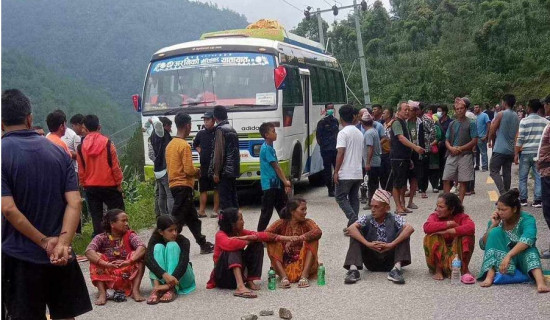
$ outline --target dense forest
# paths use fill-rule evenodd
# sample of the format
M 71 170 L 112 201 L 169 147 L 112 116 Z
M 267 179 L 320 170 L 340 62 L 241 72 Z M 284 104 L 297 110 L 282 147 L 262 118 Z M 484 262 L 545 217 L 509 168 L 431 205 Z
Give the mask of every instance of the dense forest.
M 496 102 L 504 92 L 513 92 L 523 101 L 529 98 L 545 96 L 550 93 L 550 0 L 391 0 L 392 11 L 388 13 L 380 1 L 376 1 L 367 11 L 361 13 L 361 30 L 367 62 L 371 99 L 374 103 L 394 105 L 401 99 L 416 99 L 429 102 L 449 102 L 456 96 L 468 95 L 477 103 Z M 341 60 L 346 76 L 352 68 L 348 84 L 358 97 L 362 97 L 360 72 L 357 57 L 357 44 L 353 15 L 333 24 L 327 34 L 331 41 L 328 50 Z M 309 20 L 304 19 L 293 31 L 318 41 L 317 19 L 313 18 Z M 330 25 L 324 22 L 325 32 Z

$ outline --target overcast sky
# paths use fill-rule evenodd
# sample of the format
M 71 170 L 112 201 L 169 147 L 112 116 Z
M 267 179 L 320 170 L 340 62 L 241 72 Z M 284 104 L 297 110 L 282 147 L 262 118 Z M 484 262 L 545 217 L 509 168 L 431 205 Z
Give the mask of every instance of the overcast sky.
M 345 6 L 353 4 L 353 0 L 340 0 L 336 1 L 332 0 L 196 0 L 201 2 L 217 4 L 221 8 L 228 8 L 242 14 L 244 14 L 249 22 L 254 22 L 262 18 L 278 20 L 287 30 L 294 28 L 304 17 L 303 12 L 309 4 L 314 12 L 318 7 L 322 10 L 331 8 L 334 4 L 340 6 Z M 322 16 L 330 24 L 336 19 L 346 18 L 351 9 L 347 9 L 339 12 L 338 16 L 335 17 L 331 12 L 323 13 Z M 389 0 L 381 0 L 388 11 L 390 10 Z M 372 6 L 375 0 L 368 0 L 367 3 Z M 358 3 L 362 0 L 357 0 Z

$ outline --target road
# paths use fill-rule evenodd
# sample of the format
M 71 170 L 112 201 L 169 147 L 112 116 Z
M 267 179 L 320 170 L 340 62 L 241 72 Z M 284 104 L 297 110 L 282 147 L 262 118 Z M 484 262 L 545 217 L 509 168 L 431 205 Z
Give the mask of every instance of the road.
M 405 218 L 416 230 L 411 239 L 412 264 L 404 268 L 405 285 L 395 285 L 386 279 L 386 273 L 361 272 L 362 280 L 352 286 L 343 284 L 345 271 L 342 267 L 349 241 L 341 232 L 346 225 L 346 219 L 333 198 L 328 198 L 326 188 L 314 188 L 305 183 L 297 185 L 296 194 L 308 200 L 308 216 L 316 221 L 323 231 L 319 252 L 320 260 L 326 267 L 327 285 L 319 288 L 313 280 L 311 288 L 299 289 L 295 285 L 289 290 L 268 291 L 265 279 L 256 299 L 233 298 L 232 291 L 219 289 L 207 290 L 205 286 L 213 264 L 211 255 L 199 255 L 199 246 L 193 243 L 191 247 L 191 259 L 196 274 L 197 290 L 188 296 L 180 296 L 173 303 L 150 306 L 130 300 L 123 303 L 108 302 L 106 306 L 94 307 L 93 311 L 78 319 L 238 319 L 248 313 L 258 314 L 263 309 L 278 310 L 281 306 L 290 309 L 296 319 L 506 319 L 548 319 L 550 314 L 550 294 L 537 294 L 535 285 L 523 284 L 481 288 L 478 284 L 470 285 L 451 286 L 449 280 L 439 282 L 432 280 L 425 263 L 422 244 L 423 236 L 422 225 L 435 206 L 437 195 L 429 192 L 429 198 L 415 200 L 419 208 Z M 476 194 L 465 198 L 465 208 L 476 224 L 476 240 L 483 235 L 487 221 L 494 208 L 495 185 L 488 177 L 488 172 L 482 173 L 477 171 Z M 242 207 L 246 228 L 255 229 L 260 211 L 260 202 L 258 196 L 246 193 L 241 195 L 246 205 Z M 541 209 L 524 207 L 538 219 L 538 247 L 547 246 L 550 240 L 550 233 L 544 222 Z M 217 229 L 216 219 L 203 219 L 203 232 L 211 242 Z M 470 266 L 471 272 L 478 273 L 484 252 L 476 246 Z M 88 262 L 80 264 L 87 280 L 91 300 L 95 299 L 96 290 L 89 281 Z M 141 287 L 144 295 L 148 295 L 152 289 L 146 274 Z M 267 274 L 269 262 L 266 254 L 264 260 L 264 278 Z M 517 166 L 513 166 L 515 181 L 512 186 L 517 186 Z M 193 239 L 186 227 L 183 232 L 186 237 Z M 277 315 L 260 319 L 278 319 Z M 362 209 L 360 215 L 367 212 Z

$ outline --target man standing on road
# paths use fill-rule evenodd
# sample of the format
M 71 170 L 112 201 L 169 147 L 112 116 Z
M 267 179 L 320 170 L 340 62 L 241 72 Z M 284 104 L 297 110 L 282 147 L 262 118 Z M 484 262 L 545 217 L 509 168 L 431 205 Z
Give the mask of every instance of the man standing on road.
M 360 279 L 360 271 L 364 265 L 368 270 L 376 272 L 389 272 L 387 279 L 397 284 L 404 284 L 405 280 L 402 273 L 401 268 L 411 263 L 410 237 L 414 231 L 413 227 L 405 222 L 403 217 L 390 213 L 390 193 L 379 188 L 375 193 L 371 202 L 372 214 L 363 216 L 347 228 L 350 238 L 350 242 L 343 268 L 348 270 L 344 282 L 351 285 Z
M 84 122 L 87 131 L 89 132 L 77 151 L 77 157 L 79 168 L 78 175 L 82 186 L 85 190 L 88 204 L 89 212 L 91 216 L 93 225 L 93 236 L 105 232 L 102 225 L 103 211 L 103 204 L 106 204 L 108 210 L 113 209 L 118 209 L 125 210 L 122 186 L 123 174 L 119 164 L 116 148 L 110 139 L 100 133 L 101 127 L 97 115 L 86 115 Z
M 466 110 L 466 104 L 462 98 L 455 98 L 455 114 L 456 120 L 452 121 L 446 133 L 446 147 L 448 151 L 448 155 L 444 170 L 443 178 L 444 182 L 444 192 L 447 193 L 451 191 L 451 183 L 457 180 L 460 186 L 459 199 L 463 201 L 467 188 L 467 182 L 474 180 L 473 152 L 472 151 L 477 142 L 478 137 L 476 123 L 465 116 Z
M 200 158 L 200 165 L 201 175 L 199 179 L 199 190 L 200 194 L 199 217 L 202 218 L 207 216 L 205 211 L 207 201 L 208 191 L 213 191 L 213 201 L 214 199 L 213 212 L 210 216 L 212 218 L 217 218 L 219 211 L 219 195 L 212 178 L 208 176 L 208 168 L 211 160 L 212 154 L 215 131 L 214 127 L 215 123 L 213 113 L 207 110 L 202 117 L 204 123 L 202 129 L 197 134 L 193 142 L 193 147 L 199 152 Z
M 409 118 L 410 108 L 407 102 L 401 102 L 397 108 L 396 118 L 391 125 L 391 151 L 390 155 L 391 163 L 391 178 L 393 182 L 393 188 L 392 192 L 396 206 L 396 214 L 404 215 L 413 212 L 405 208 L 405 193 L 407 184 L 407 180 L 410 174 L 412 150 L 420 154 L 424 154 L 424 149 L 410 141 L 410 135 L 406 120 Z
M 368 186 L 367 205 L 362 209 L 369 210 L 370 208 L 370 203 L 375 191 L 379 188 L 381 172 L 381 148 L 380 139 L 378 133 L 373 126 L 374 121 L 369 112 L 365 112 L 362 117 L 361 121 L 366 131 L 363 136 L 365 149 L 364 155 L 365 165 L 365 170 L 368 175 Z
M 2 139 L 2 199 L 1 203 L 2 221 L 2 318 L 11 319 L 45 319 L 46 306 L 52 318 L 57 319 L 73 318 L 92 310 L 91 304 L 83 274 L 70 248 L 79 219 L 81 205 L 77 179 L 72 162 L 65 152 L 39 136 L 32 128 L 32 112 L 30 102 L 26 96 L 17 89 L 3 91 L 2 98 L 2 130 L 6 132 Z
M 363 179 L 362 165 L 363 145 L 363 136 L 359 130 L 353 125 L 354 118 L 356 117 L 357 113 L 353 106 L 345 104 L 339 110 L 340 122 L 344 128 L 338 134 L 336 148 L 338 149 L 335 170 L 333 177 L 335 188 L 335 197 L 336 201 L 348 219 L 348 226 L 357 221 L 360 206 L 358 196 L 359 188 Z
M 477 158 L 480 159 L 476 161 L 476 167 L 481 167 L 481 172 L 487 172 L 488 168 L 487 139 L 488 129 L 490 126 L 491 121 L 486 113 L 482 112 L 480 106 L 476 104 L 474 107 L 474 113 L 477 117 L 476 120 L 476 124 L 478 136 L 478 142 L 477 146 L 479 151 Z
M 56 110 L 51 113 L 47 115 L 46 122 L 48 126 L 48 130 L 51 132 L 46 135 L 46 137 L 48 140 L 60 147 L 72 158 L 72 155 L 68 148 L 66 143 L 61 139 L 64 135 L 66 130 L 66 117 L 64 113 L 60 110 Z
M 172 121 L 165 117 L 152 117 L 150 120 L 153 126 L 153 130 L 150 137 L 154 155 L 154 174 L 156 181 L 156 185 L 158 192 L 158 202 L 159 214 L 170 214 L 173 208 L 174 200 L 170 190 L 166 166 L 166 160 L 165 153 L 166 147 L 172 139 L 171 135 Z
M 511 181 L 511 168 L 514 158 L 514 144 L 519 127 L 519 118 L 517 114 L 513 109 L 516 99 L 514 95 L 510 94 L 505 94 L 502 99 L 502 105 L 504 109 L 496 115 L 490 127 L 488 141 L 488 147 L 493 149 L 493 153 L 490 162 L 490 175 L 498 189 L 501 195 L 510 189 Z
M 550 123 L 545 128 L 542 135 L 538 148 L 537 159 L 537 169 L 541 177 L 542 206 L 543 210 L 543 215 L 547 224 L 547 225 L 550 230 Z M 550 244 L 548 249 L 543 252 L 542 257 L 546 259 L 550 259 Z
M 448 109 L 447 105 L 440 105 L 437 110 L 437 115 L 444 135 L 447 131 L 449 126 L 452 121 L 448 116 Z M 445 142 L 441 142 L 439 146 L 439 157 L 440 179 L 440 184 L 439 189 L 443 189 L 443 173 L 445 165 L 447 151 L 446 147 Z
M 201 254 L 213 253 L 213 244 L 207 241 L 201 230 L 201 221 L 198 216 L 193 200 L 193 190 L 195 182 L 195 178 L 200 175 L 200 170 L 195 168 L 193 164 L 191 148 L 186 140 L 191 130 L 191 117 L 186 113 L 182 112 L 178 112 L 175 117 L 175 122 L 177 130 L 177 135 L 168 143 L 165 153 L 169 184 L 170 190 L 174 198 L 174 202 L 172 214 L 178 225 L 178 233 L 180 233 L 184 224 L 188 226 L 196 241 L 199 245 Z
M 328 197 L 334 197 L 334 186 L 332 176 L 332 168 L 335 167 L 337 150 L 336 149 L 336 144 L 339 127 L 338 121 L 334 116 L 334 106 L 331 102 L 325 105 L 325 112 L 326 116 L 317 123 L 316 134 L 316 139 L 319 146 L 321 155 L 323 160 L 323 173 L 328 192 Z
M 534 178 L 534 201 L 532 204 L 533 207 L 542 207 L 541 190 L 541 180 L 540 175 L 535 166 L 535 160 L 544 129 L 550 122 L 544 118 L 538 115 L 538 111 L 543 107 L 539 99 L 533 99 L 528 102 L 527 111 L 529 115 L 520 121 L 518 135 L 515 147 L 515 152 L 514 163 L 519 165 L 519 182 L 520 202 L 522 206 L 527 206 L 528 193 L 527 184 L 529 173 L 532 169 Z
M 235 182 L 240 175 L 240 161 L 239 140 L 236 131 L 228 122 L 227 111 L 225 107 L 219 105 L 214 107 L 213 115 L 216 123 L 213 154 L 209 169 L 208 175 L 212 177 L 213 181 L 217 184 L 220 200 L 220 206 L 222 210 L 230 207 L 239 208 Z

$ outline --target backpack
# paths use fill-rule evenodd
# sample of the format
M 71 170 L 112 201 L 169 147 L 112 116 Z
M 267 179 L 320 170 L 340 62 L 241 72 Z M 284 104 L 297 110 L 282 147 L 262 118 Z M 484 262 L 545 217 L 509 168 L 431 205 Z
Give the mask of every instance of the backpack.
M 112 143 L 110 139 L 107 142 L 106 146 L 107 152 L 107 161 L 110 168 L 112 168 L 112 158 L 111 147 Z M 82 144 L 84 143 L 84 139 L 85 137 L 84 136 L 81 140 L 81 142 L 77 147 L 77 151 L 82 161 L 82 165 L 84 169 L 86 168 L 86 164 L 82 153 Z

